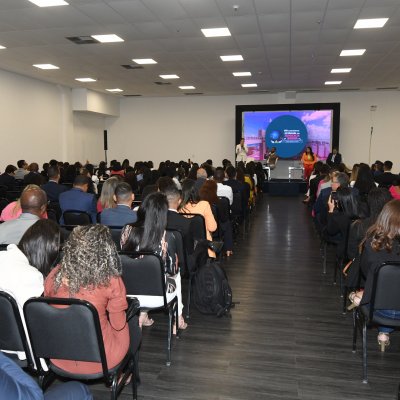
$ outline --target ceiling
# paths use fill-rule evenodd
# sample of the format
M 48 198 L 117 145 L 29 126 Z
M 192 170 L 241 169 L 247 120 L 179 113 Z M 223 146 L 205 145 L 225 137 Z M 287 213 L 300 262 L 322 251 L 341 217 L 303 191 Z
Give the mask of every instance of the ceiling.
M 400 87 L 400 0 L 68 0 L 69 6 L 40 8 L 26 0 L 0 0 L 0 45 L 8 47 L 0 52 L 0 68 L 42 80 L 71 87 L 84 87 L 103 92 L 108 88 L 122 88 L 124 95 L 161 96 L 183 96 L 187 93 L 210 95 L 236 95 L 250 92 L 281 91 L 334 90 L 392 88 Z M 85 36 L 115 33 L 124 39 L 123 43 L 77 45 L 65 38 L 73 36 Z M 384 18 L 390 19 L 382 29 L 352 29 L 358 18 Z M 204 38 L 200 28 L 229 27 L 232 37 Z M 154 58 L 158 64 L 144 66 L 140 69 L 124 69 L 122 65 L 134 64 L 131 58 Z M 339 57 L 342 49 L 366 48 L 365 54 L 360 57 Z M 242 54 L 244 61 L 222 62 L 219 55 Z M 38 70 L 32 64 L 49 63 L 59 66 L 59 70 Z M 330 69 L 351 66 L 351 74 L 331 74 Z M 75 81 L 75 77 L 96 77 L 97 82 L 85 84 Z M 168 81 L 160 78 L 159 74 L 177 74 L 181 79 Z M 328 80 L 342 80 L 340 87 L 327 87 L 323 84 Z M 251 77 L 233 77 L 232 72 L 251 71 Z M 258 88 L 242 88 L 240 83 L 258 83 Z M 196 90 L 181 91 L 179 85 L 194 85 Z M 154 82 L 170 83 L 162 86 Z

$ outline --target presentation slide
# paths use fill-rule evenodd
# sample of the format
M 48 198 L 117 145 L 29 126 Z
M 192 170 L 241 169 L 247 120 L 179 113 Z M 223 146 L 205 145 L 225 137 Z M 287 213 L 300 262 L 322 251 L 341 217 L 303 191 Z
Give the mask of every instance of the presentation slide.
M 294 111 L 251 111 L 242 113 L 242 123 L 243 135 L 249 150 L 248 156 L 259 161 L 263 160 L 273 146 L 275 147 L 279 158 L 296 160 L 301 158 L 302 154 L 307 146 L 311 147 L 313 151 L 317 156 L 319 160 L 326 160 L 331 149 L 332 133 L 333 110 L 298 110 Z

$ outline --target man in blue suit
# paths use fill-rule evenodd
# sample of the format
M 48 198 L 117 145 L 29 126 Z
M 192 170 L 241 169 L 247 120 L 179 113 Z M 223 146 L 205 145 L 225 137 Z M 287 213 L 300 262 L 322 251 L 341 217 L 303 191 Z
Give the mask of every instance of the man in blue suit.
M 48 200 L 52 202 L 58 202 L 60 194 L 68 190 L 67 187 L 58 183 L 60 178 L 60 172 L 58 166 L 49 166 L 48 173 L 49 181 L 40 187 L 46 192 Z
M 114 199 L 117 204 L 116 208 L 107 208 L 103 210 L 100 216 L 101 223 L 105 225 L 112 226 L 123 226 L 128 223 L 132 223 L 136 222 L 137 218 L 136 212 L 131 209 L 131 205 L 134 198 L 131 186 L 124 182 L 122 182 L 117 185 L 115 190 Z
M 86 212 L 91 215 L 92 223 L 96 223 L 97 211 L 96 203 L 96 198 L 94 194 L 87 193 L 89 185 L 88 178 L 82 175 L 77 175 L 73 183 L 73 188 L 60 194 L 59 198 L 59 202 L 62 213 L 68 210 L 76 210 Z M 59 223 L 65 224 L 62 216 Z

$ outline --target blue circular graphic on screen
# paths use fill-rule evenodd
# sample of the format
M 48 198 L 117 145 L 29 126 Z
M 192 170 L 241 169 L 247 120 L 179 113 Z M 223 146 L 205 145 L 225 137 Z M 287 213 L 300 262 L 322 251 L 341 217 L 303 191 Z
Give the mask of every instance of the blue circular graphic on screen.
M 268 148 L 275 147 L 278 156 L 282 158 L 289 158 L 294 157 L 300 154 L 306 146 L 308 139 L 308 133 L 305 124 L 298 118 L 291 115 L 284 115 L 273 119 L 266 129 L 265 141 Z

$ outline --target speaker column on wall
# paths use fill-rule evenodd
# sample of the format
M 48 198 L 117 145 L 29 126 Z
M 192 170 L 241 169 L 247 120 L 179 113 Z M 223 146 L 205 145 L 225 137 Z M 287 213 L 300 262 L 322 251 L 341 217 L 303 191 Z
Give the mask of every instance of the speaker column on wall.
M 108 150 L 108 145 L 107 134 L 107 130 L 104 130 L 104 150 Z

